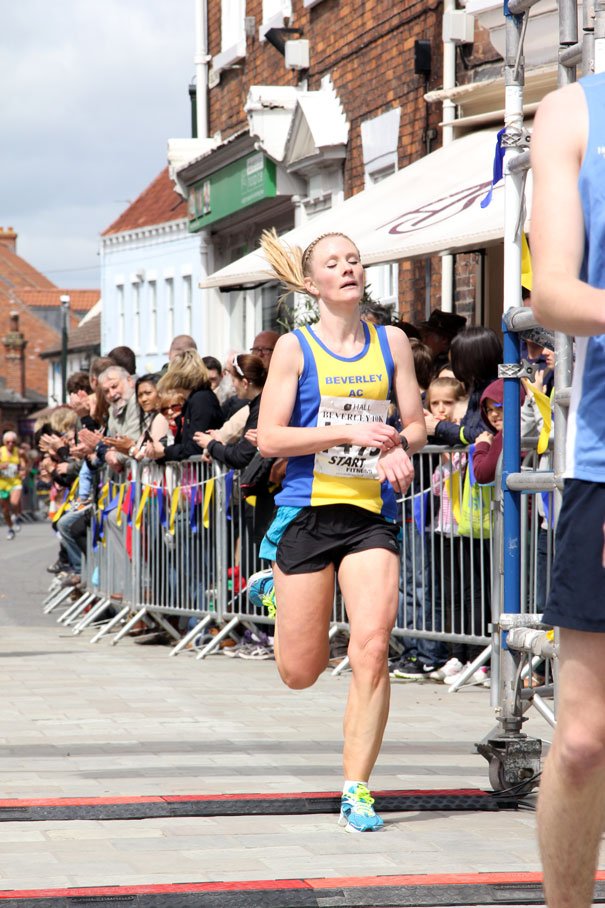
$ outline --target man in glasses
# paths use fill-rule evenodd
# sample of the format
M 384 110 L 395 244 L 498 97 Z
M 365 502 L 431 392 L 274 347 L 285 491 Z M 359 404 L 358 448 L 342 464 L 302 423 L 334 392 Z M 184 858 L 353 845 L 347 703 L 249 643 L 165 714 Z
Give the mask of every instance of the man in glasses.
M 237 398 L 230 398 L 222 404 L 226 420 L 222 427 L 211 434 L 224 444 L 232 443 L 242 438 L 244 426 L 249 416 L 249 408 L 248 403 Z M 279 336 L 275 331 L 267 330 L 259 333 L 254 339 L 250 352 L 261 359 L 265 367 L 268 368 L 275 345 Z M 229 354 L 225 367 L 225 371 L 232 374 L 236 373 L 237 358 L 235 352 Z
M 268 368 L 275 345 L 279 337 L 279 333 L 269 330 L 261 332 L 256 336 L 250 349 L 251 353 L 261 358 L 266 368 Z

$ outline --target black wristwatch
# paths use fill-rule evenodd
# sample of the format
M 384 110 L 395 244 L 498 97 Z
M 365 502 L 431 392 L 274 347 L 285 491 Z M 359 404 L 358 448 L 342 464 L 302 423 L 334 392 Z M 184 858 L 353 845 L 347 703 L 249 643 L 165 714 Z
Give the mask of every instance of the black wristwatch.
M 400 435 L 400 443 L 404 451 L 407 452 L 409 448 L 409 442 L 405 435 L 401 434 Z

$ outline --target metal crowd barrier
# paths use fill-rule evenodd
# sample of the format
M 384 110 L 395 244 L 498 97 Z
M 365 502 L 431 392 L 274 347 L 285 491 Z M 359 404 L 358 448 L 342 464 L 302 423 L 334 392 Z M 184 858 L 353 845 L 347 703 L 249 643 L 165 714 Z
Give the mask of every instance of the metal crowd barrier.
M 274 620 L 248 600 L 246 583 L 251 574 L 269 564 L 259 561 L 258 546 L 262 534 L 253 504 L 239 499 L 237 476 L 199 458 L 163 466 L 130 462 L 126 477 L 103 475 L 99 480 L 100 496 L 89 525 L 81 595 L 58 619 L 78 633 L 102 621 L 91 642 L 110 635 L 113 645 L 142 621 L 159 626 L 175 641 L 170 654 L 177 654 L 194 641 L 202 641 L 197 657 L 202 658 L 217 649 L 225 637 L 237 634 L 238 625 L 255 629 L 260 623 L 269 630 Z M 497 486 L 472 485 L 468 450 L 428 446 L 415 458 L 416 478 L 400 504 L 402 549 L 399 606 L 393 637 L 394 647 L 419 653 L 425 661 L 445 661 L 451 646 L 473 647 L 469 674 L 499 651 L 494 636 L 499 614 L 501 496 Z M 541 594 L 548 586 L 552 553 L 552 529 L 543 527 L 544 502 L 540 493 L 523 495 L 522 610 L 531 614 L 541 610 Z M 330 634 L 349 629 L 344 603 L 336 590 Z M 64 590 L 46 604 L 49 611 L 66 601 Z M 447 522 L 447 500 L 460 525 Z M 533 469 L 535 455 L 529 453 L 523 467 Z M 344 657 L 332 673 L 339 674 L 348 664 Z

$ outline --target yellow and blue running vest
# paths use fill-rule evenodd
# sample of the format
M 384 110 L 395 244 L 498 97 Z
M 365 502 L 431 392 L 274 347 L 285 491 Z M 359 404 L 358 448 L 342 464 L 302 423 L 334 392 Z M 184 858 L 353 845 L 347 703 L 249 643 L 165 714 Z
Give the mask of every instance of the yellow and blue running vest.
M 304 362 L 290 425 L 300 427 L 322 426 L 371 421 L 386 421 L 392 390 L 394 366 L 385 328 L 362 322 L 365 338 L 363 350 L 355 357 L 345 358 L 332 353 L 308 325 L 294 331 L 303 351 Z M 282 490 L 276 497 L 277 506 L 307 507 L 342 503 L 357 506 L 390 519 L 396 519 L 397 511 L 394 493 L 389 483 L 381 483 L 376 475 L 379 450 L 352 445 L 339 445 L 318 453 L 289 458 Z
M 20 463 L 20 458 L 19 449 L 15 446 L 11 455 L 6 445 L 0 446 L 0 464 L 4 465 L 0 472 L 0 490 L 3 494 L 3 497 L 7 497 L 8 493 L 14 489 L 22 488 L 22 481 L 19 475 Z

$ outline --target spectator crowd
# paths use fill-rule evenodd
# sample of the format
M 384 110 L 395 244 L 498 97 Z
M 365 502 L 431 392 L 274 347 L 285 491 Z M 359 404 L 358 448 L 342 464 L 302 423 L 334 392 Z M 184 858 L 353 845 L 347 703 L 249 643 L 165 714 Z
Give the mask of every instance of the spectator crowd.
M 160 476 L 165 464 L 199 458 L 237 472 L 243 487 L 241 502 L 246 539 L 235 542 L 230 570 L 239 574 L 246 553 L 247 570 L 272 517 L 274 496 L 288 463 L 260 457 L 257 447 L 257 423 L 262 392 L 278 333 L 266 329 L 256 336 L 249 352 L 231 351 L 223 362 L 213 355 L 200 355 L 194 338 L 182 334 L 172 340 L 166 365 L 159 373 L 137 375 L 135 353 L 126 345 L 92 360 L 88 373 L 76 372 L 67 378 L 68 400 L 36 421 L 33 449 L 10 431 L 4 433 L 0 450 L 0 503 L 9 541 L 21 528 L 22 489 L 34 477 L 39 489 L 48 492 L 50 513 L 59 544 L 58 558 L 48 569 L 77 592 L 82 586 L 87 537 L 99 500 L 101 476 L 125 483 L 134 461 L 141 463 L 149 476 Z M 467 326 L 463 316 L 436 310 L 421 324 L 393 321 L 387 306 L 362 306 L 362 317 L 369 322 L 396 325 L 409 337 L 430 443 L 447 449 L 414 455 L 415 483 L 400 504 L 403 547 L 398 627 L 409 632 L 398 638 L 390 669 L 393 679 L 414 680 L 424 678 L 452 684 L 481 651 L 479 642 L 469 644 L 464 638 L 487 638 L 490 608 L 492 488 L 502 447 L 503 385 L 497 374 L 503 350 L 497 334 L 489 328 Z M 538 366 L 534 384 L 525 383 L 521 416 L 524 434 L 544 433 L 544 404 L 553 390 L 554 344 L 550 332 L 534 329 L 524 335 L 525 355 Z M 225 654 L 268 658 L 271 654 L 271 626 L 261 627 L 237 644 L 231 638 L 224 642 Z M 544 503 L 540 511 L 537 562 L 542 602 L 547 588 L 549 517 Z M 472 674 L 471 683 L 489 684 L 489 669 L 482 667 Z M 105 530 L 120 544 L 119 521 L 108 519 Z M 388 422 L 401 430 L 396 404 L 392 401 Z M 433 635 L 412 637 L 409 629 L 420 629 Z M 115 579 L 118 596 L 126 580 L 118 575 Z M 163 634 L 148 635 L 141 626 L 140 640 Z

